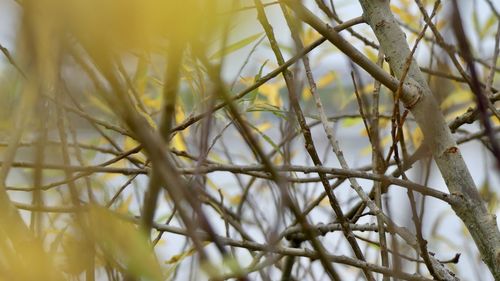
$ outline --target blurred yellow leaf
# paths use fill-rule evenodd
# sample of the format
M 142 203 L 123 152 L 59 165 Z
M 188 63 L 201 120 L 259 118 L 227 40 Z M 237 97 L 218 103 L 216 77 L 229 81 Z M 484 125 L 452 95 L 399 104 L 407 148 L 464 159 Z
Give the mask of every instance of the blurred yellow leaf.
M 147 82 L 148 67 L 148 63 L 145 57 L 146 55 L 147 54 L 142 54 L 138 56 L 138 60 L 135 74 L 133 79 L 135 86 L 135 88 L 140 97 L 141 97 L 145 94 Z
M 442 20 L 438 20 L 438 21 L 435 25 L 438 30 L 442 30 L 445 26 L 446 28 L 447 22 L 448 24 L 448 19 L 440 19 Z
M 352 94 L 342 96 L 341 105 L 340 103 L 340 108 L 341 110 L 348 106 L 350 103 L 355 101 L 356 100 L 356 96 L 354 92 L 352 92 Z
M 138 146 L 139 144 L 136 140 L 128 136 L 124 137 L 124 150 L 129 150 Z
M 175 134 L 171 141 L 171 147 L 175 148 L 177 150 L 182 151 L 186 151 L 187 149 L 187 147 L 183 137 L 181 133 L 176 133 L 178 134 Z
M 179 124 L 183 122 L 186 118 L 185 113 L 183 108 L 183 104 L 179 101 L 176 105 L 175 114 L 175 120 L 177 124 Z M 182 131 L 185 133 L 188 134 L 189 130 L 189 128 L 186 129 Z
M 360 150 L 360 155 L 362 156 L 366 156 L 370 154 L 372 152 L 372 148 L 371 145 L 366 145 L 368 146 L 363 147 L 361 151 Z
M 305 101 L 309 101 L 312 97 L 312 95 L 309 88 L 305 87 L 304 87 L 302 91 L 302 94 L 301 95 L 303 100 Z
M 142 98 L 144 105 L 145 105 L 149 108 L 154 111 L 156 111 L 160 110 L 161 106 L 161 99 L 157 97 L 158 98 L 151 98 L 150 96 L 146 95 L 145 94 L 143 98 Z
M 418 27 L 418 21 L 416 17 L 419 14 L 413 14 L 409 12 L 408 13 L 408 9 L 402 9 L 396 6 L 391 4 L 390 6 L 392 11 L 397 15 L 398 15 L 400 19 L 404 22 L 409 24 L 413 27 Z
M 415 146 L 415 147 L 419 147 L 424 139 L 423 133 L 419 127 L 417 127 L 413 132 L 411 135 L 411 137 Z
M 265 123 L 261 123 L 261 124 L 256 126 L 257 130 L 261 132 L 265 132 L 267 130 L 272 127 L 271 122 L 263 122 Z
M 148 280 L 162 280 L 162 272 L 155 255 L 145 235 L 130 222 L 119 219 L 107 209 L 97 206 L 92 206 L 89 213 L 94 239 L 106 257 L 112 261 L 118 263 L 133 276 L 138 279 L 145 278 Z
M 460 87 L 459 87 L 445 98 L 441 104 L 441 108 L 444 110 L 448 109 L 453 106 L 455 105 L 468 103 L 472 102 L 474 97 L 473 96 L 471 92 Z
M 106 103 L 103 102 L 97 95 L 90 93 L 89 92 L 86 96 L 88 97 L 90 103 L 103 112 L 109 116 L 114 116 L 114 114 L 113 112 Z
M 224 55 L 227 55 L 240 49 L 245 47 L 250 44 L 257 39 L 262 36 L 262 32 L 250 36 L 240 40 L 234 43 L 227 46 L 223 49 L 217 51 L 210 56 L 209 59 L 217 59 Z
M 124 137 L 124 141 L 123 148 L 124 146 L 124 151 L 128 151 L 133 149 L 140 145 L 139 144 L 135 139 L 134 139 L 128 136 L 126 136 Z M 133 157 L 143 162 L 146 161 L 146 158 L 142 151 L 140 151 L 140 152 L 133 155 Z
M 314 29 L 310 28 L 306 28 L 302 34 L 302 40 L 304 45 L 307 46 L 311 44 L 315 41 L 320 38 L 320 35 Z
M 138 112 L 147 122 L 150 126 L 151 128 L 156 129 L 157 129 L 157 125 L 155 121 L 152 119 L 151 115 L 143 111 L 136 105 L 136 112 Z
M 196 251 L 192 246 L 191 248 L 179 254 L 173 256 L 168 260 L 164 262 L 167 264 L 175 264 L 180 262 L 185 258 L 191 256 L 196 253 Z M 203 246 L 206 246 L 210 244 L 212 242 L 203 242 Z
M 63 246 L 64 254 L 63 252 L 64 260 L 63 267 L 64 271 L 68 273 L 73 275 L 77 275 L 83 273 L 88 267 L 92 252 L 93 252 L 90 247 L 95 247 L 86 239 L 81 237 L 77 237 L 71 234 L 64 234 Z
M 180 263 L 181 262 L 187 257 L 189 257 L 196 253 L 196 251 L 193 247 L 179 254 L 172 256 L 169 260 L 165 261 L 165 264 L 172 265 L 172 266 L 168 268 L 165 274 L 168 278 L 169 277 L 173 274 Z M 211 243 L 208 242 L 204 242 L 205 246 Z
M 149 49 L 152 45 L 157 44 L 164 38 L 177 41 L 189 40 L 200 34 L 207 34 L 214 30 L 217 25 L 217 17 L 216 7 L 230 6 L 229 1 L 217 0 L 218 6 L 213 1 L 197 0 L 152 0 L 130 1 L 125 2 L 118 0 L 88 0 L 84 1 L 72 0 L 59 2 L 58 9 L 54 9 L 52 17 L 61 18 L 61 24 L 67 28 L 89 47 L 95 50 L 101 48 L 119 51 L 142 48 Z M 47 2 L 50 0 L 39 0 L 39 2 Z
M 481 197 L 487 204 L 489 212 L 494 212 L 498 208 L 498 204 L 500 200 L 499 194 L 496 192 L 494 188 L 492 188 L 488 180 L 487 180 L 480 186 L 479 191 Z
M 229 202 L 233 205 L 237 205 L 241 202 L 242 196 L 241 194 L 237 194 L 239 195 L 230 196 L 229 198 Z
M 316 83 L 316 87 L 319 89 L 325 87 L 331 83 L 336 79 L 336 77 L 335 73 L 331 72 L 328 72 L 320 78 L 319 79 Z M 311 99 L 312 98 L 312 94 L 310 90 L 310 88 L 306 87 L 305 86 L 302 92 L 302 99 L 305 101 L 307 101 Z
M 328 85 L 333 82 L 336 78 L 336 76 L 334 72 L 328 72 L 319 79 L 316 84 L 318 88 L 322 88 Z
M 500 119 L 493 115 L 491 118 L 492 123 L 495 125 L 500 125 Z
M 117 211 L 119 213 L 121 213 L 126 214 L 128 211 L 133 198 L 132 194 L 131 194 L 118 206 Z
M 490 30 L 498 20 L 495 14 L 493 12 L 488 18 L 483 26 L 479 35 L 481 39 L 485 37 L 488 33 Z
M 378 58 L 378 54 L 371 48 L 367 46 L 364 47 L 364 52 L 367 57 L 373 62 L 377 62 Z
M 370 95 L 374 90 L 374 85 L 373 83 L 369 83 L 365 85 L 362 89 L 362 93 L 365 95 Z
M 283 82 L 279 81 L 277 82 L 264 84 L 259 87 L 259 91 L 262 95 L 266 97 L 269 104 L 277 107 L 281 107 L 282 106 L 282 102 L 281 98 L 279 94 L 280 89 L 284 86 Z
M 346 118 L 342 123 L 343 126 L 345 127 L 349 127 L 357 125 L 362 123 L 362 118 L 360 117 L 357 117 L 353 118 Z
M 326 197 L 324 198 L 320 201 L 319 205 L 325 207 L 330 207 L 331 205 L 328 197 L 324 196 Z
M 63 281 L 62 274 L 54 265 L 53 260 L 54 256 L 44 252 L 42 245 L 39 240 L 34 238 L 31 234 L 22 231 L 30 231 L 24 226 L 18 226 L 18 222 L 5 214 L 0 213 L 1 218 L 10 228 L 0 230 L 0 238 L 2 242 L 0 245 L 0 251 L 1 255 L 0 262 L 2 269 L 0 276 L 7 277 L 7 280 L 48 280 Z
M 273 158 L 273 164 L 277 165 L 281 165 L 283 162 L 283 158 L 281 150 L 280 149 L 280 153 L 275 155 Z M 293 159 L 293 152 L 291 158 Z

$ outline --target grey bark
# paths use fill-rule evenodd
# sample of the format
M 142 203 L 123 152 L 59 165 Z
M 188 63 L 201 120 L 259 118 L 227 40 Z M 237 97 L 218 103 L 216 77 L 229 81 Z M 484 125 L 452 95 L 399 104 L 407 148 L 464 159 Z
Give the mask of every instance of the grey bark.
M 483 260 L 489 268 L 496 280 L 500 280 L 500 234 L 496 221 L 496 216 L 489 214 L 481 199 L 467 167 L 445 121 L 444 117 L 416 63 L 412 61 L 402 88 L 401 100 L 411 111 L 422 130 L 426 141 L 454 200 L 450 205 L 465 224 L 476 244 Z M 410 51 L 405 35 L 397 23 L 390 9 L 388 0 L 360 0 L 364 13 L 365 20 L 374 31 L 396 77 L 391 76 L 361 53 L 329 26 L 295 0 L 282 0 L 294 10 L 300 18 L 316 30 L 374 78 L 393 91 L 397 91 L 399 86 L 398 78 L 402 76 Z M 451 280 L 455 279 L 443 268 L 437 265 L 438 273 L 444 280 Z
M 427 83 L 416 62 L 413 60 L 407 75 L 408 79 L 416 81 L 422 93 L 420 100 L 412 106 L 411 111 L 423 132 L 426 141 L 431 149 L 433 156 L 450 192 L 457 195 L 461 203 L 452 205 L 455 212 L 462 220 L 471 234 L 480 252 L 482 259 L 488 266 L 496 280 L 500 280 L 500 235 L 495 216 L 488 214 L 486 207 L 480 197 L 474 182 L 448 127 Z M 410 55 L 410 50 L 405 35 L 397 23 L 390 9 L 389 0 L 360 0 L 364 13 L 364 18 L 374 31 L 377 38 L 390 66 L 397 78 L 402 76 L 405 63 Z M 402 99 L 406 101 L 404 93 Z

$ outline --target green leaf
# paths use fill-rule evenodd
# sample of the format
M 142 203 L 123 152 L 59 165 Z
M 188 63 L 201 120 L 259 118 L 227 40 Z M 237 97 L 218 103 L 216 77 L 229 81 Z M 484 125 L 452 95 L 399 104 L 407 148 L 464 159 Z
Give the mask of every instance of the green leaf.
M 256 98 L 258 95 L 258 88 L 255 89 L 246 96 L 248 97 L 243 100 L 249 100 L 251 105 L 252 104 L 255 102 Z M 265 60 L 263 64 L 261 66 L 258 73 L 255 75 L 254 79 L 254 83 L 261 79 L 263 70 L 268 61 L 269 60 Z
M 496 15 L 494 14 L 492 14 L 486 21 L 481 30 L 479 33 L 479 37 L 482 39 L 485 37 L 494 25 L 496 22 Z
M 165 261 L 165 264 L 169 265 L 165 273 L 165 277 L 167 277 L 167 279 L 172 276 L 175 272 L 177 268 L 184 259 L 191 256 L 195 254 L 196 252 L 195 248 L 192 248 L 192 247 L 187 250 L 179 254 L 172 256 L 169 260 Z M 209 242 L 204 242 L 204 246 L 208 245 L 211 243 Z
M 280 118 L 286 119 L 286 112 L 285 112 L 278 107 L 267 103 L 259 103 L 253 105 L 246 109 L 246 112 L 269 112 Z
M 473 9 L 472 15 L 472 19 L 473 25 L 475 32 L 479 34 L 481 30 L 480 25 L 479 19 L 478 16 L 476 9 Z
M 361 123 L 362 122 L 362 118 L 361 117 L 358 117 L 354 118 L 346 118 L 342 123 L 343 127 L 349 127 L 357 125 Z
M 249 123 L 247 124 L 253 129 L 267 142 L 283 157 L 284 157 L 284 155 L 283 153 L 276 143 L 267 135 L 260 130 L 260 129 L 253 125 Z
M 222 49 L 217 51 L 208 58 L 210 59 L 217 59 L 236 51 L 250 44 L 260 37 L 262 36 L 263 32 L 260 33 L 256 34 L 255 34 L 229 45 Z

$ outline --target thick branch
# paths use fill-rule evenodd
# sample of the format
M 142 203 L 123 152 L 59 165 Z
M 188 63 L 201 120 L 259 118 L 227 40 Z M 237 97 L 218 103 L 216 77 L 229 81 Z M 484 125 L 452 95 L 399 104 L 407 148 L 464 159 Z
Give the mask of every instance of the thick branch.
M 500 279 L 500 234 L 494 216 L 489 215 L 480 197 L 472 178 L 439 108 L 424 77 L 418 67 L 417 63 L 413 61 L 408 72 L 408 78 L 415 80 L 422 91 L 422 98 L 412 109 L 412 113 L 423 132 L 426 140 L 450 192 L 462 195 L 463 204 L 456 204 L 452 206 L 457 214 L 463 221 L 474 239 L 481 254 L 483 260 L 489 267 L 496 279 Z M 372 28 L 378 39 L 392 69 L 397 77 L 401 77 L 404 64 L 411 53 L 405 35 L 397 23 L 390 9 L 389 1 L 372 1 L 360 0 L 364 13 L 365 18 Z
M 496 224 L 496 219 L 488 213 L 480 198 L 475 185 L 441 112 L 425 80 L 416 63 L 413 61 L 408 72 L 407 82 L 404 83 L 401 99 L 412 112 L 421 129 L 450 192 L 460 195 L 462 199 L 462 204 L 451 204 L 458 216 L 462 219 L 472 235 L 481 253 L 483 259 L 497 279 L 500 279 L 500 233 Z M 397 77 L 401 76 L 404 70 L 405 62 L 411 53 L 403 33 L 390 10 L 389 1 L 361 1 L 365 19 L 373 29 L 378 39 L 392 69 Z M 295 1 L 287 1 L 302 19 L 309 24 L 376 79 L 392 90 L 396 90 L 399 82 L 368 59 L 332 29 L 313 14 Z

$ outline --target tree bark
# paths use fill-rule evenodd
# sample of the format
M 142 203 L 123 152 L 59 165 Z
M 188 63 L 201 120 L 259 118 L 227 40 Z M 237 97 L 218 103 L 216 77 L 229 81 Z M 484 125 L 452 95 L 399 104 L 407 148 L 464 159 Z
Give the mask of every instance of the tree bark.
M 432 153 L 436 163 L 455 202 L 451 206 L 467 227 L 477 246 L 483 260 L 489 268 L 496 280 L 500 280 L 500 235 L 495 216 L 489 214 L 483 202 L 480 197 L 469 171 L 440 109 L 427 83 L 416 62 L 412 61 L 402 87 L 401 98 L 406 107 L 410 109 L 422 131 L 426 142 Z M 411 52 L 404 34 L 394 17 L 390 9 L 389 0 L 359 0 L 364 12 L 363 17 L 373 30 L 388 61 L 396 77 L 394 78 L 370 60 L 339 35 L 335 30 L 326 24 L 295 0 L 281 0 L 288 4 L 298 15 L 303 20 L 325 37 L 353 61 L 392 91 L 397 91 L 399 87 L 399 80 L 403 74 L 407 60 Z
M 453 204 L 453 209 L 462 220 L 471 234 L 481 254 L 482 259 L 488 266 L 496 280 L 500 280 L 500 235 L 495 216 L 489 214 L 480 197 L 474 182 L 448 127 L 427 83 L 416 62 L 412 60 L 407 76 L 408 78 L 417 82 L 422 94 L 420 100 L 412 106 L 411 111 L 423 132 L 426 141 L 429 145 L 436 163 L 450 192 L 457 195 L 462 204 Z M 377 38 L 390 66 L 397 78 L 401 78 L 407 60 L 410 55 L 410 50 L 405 35 L 392 14 L 388 0 L 360 0 L 366 22 L 371 26 Z

